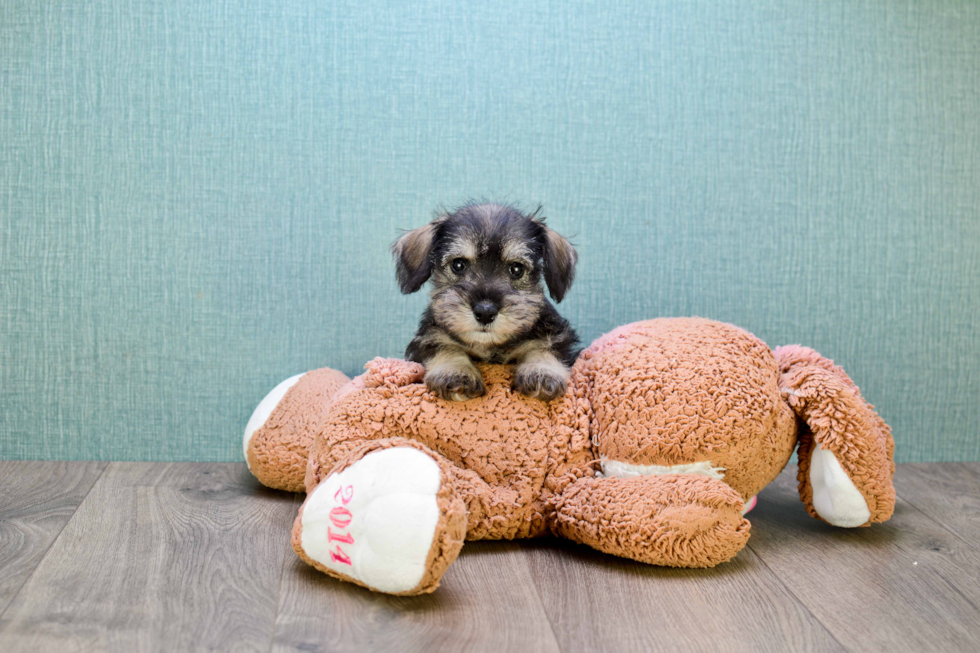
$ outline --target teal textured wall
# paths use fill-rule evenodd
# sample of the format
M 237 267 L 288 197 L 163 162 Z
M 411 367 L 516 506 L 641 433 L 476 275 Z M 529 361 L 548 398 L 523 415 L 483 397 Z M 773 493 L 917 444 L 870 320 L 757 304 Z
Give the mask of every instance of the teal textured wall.
M 263 0 L 48 2 L 4 0 L 0 22 L 0 457 L 159 460 L 239 460 L 241 432 L 253 407 L 279 380 L 324 364 L 355 374 L 374 355 L 401 355 L 425 299 L 398 295 L 386 247 L 400 228 L 421 225 L 437 205 L 475 196 L 543 204 L 555 228 L 574 237 L 581 254 L 579 280 L 562 307 L 588 341 L 621 323 L 654 316 L 695 314 L 737 323 L 774 345 L 800 342 L 842 363 L 895 430 L 899 460 L 980 460 L 980 3 L 810 0 L 775 2 L 470 2 L 386 3 Z

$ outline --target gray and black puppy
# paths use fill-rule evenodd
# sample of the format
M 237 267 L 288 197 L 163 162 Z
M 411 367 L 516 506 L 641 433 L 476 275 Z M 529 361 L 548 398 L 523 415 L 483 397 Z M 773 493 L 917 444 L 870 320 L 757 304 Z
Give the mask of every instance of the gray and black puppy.
M 433 282 L 431 300 L 422 317 L 419 329 L 407 348 L 406 358 L 425 365 L 425 385 L 445 399 L 460 401 L 485 394 L 485 387 L 475 361 L 515 364 L 513 388 L 525 395 L 548 401 L 564 394 L 569 378 L 569 368 L 579 353 L 579 340 L 574 330 L 545 297 L 541 282 L 543 278 L 555 302 L 560 302 L 573 282 L 578 254 L 567 240 L 547 226 L 537 210 L 528 216 L 513 207 L 494 204 L 469 204 L 437 218 L 429 224 L 404 234 L 392 246 L 400 289 L 405 294 L 416 292 L 431 278 Z

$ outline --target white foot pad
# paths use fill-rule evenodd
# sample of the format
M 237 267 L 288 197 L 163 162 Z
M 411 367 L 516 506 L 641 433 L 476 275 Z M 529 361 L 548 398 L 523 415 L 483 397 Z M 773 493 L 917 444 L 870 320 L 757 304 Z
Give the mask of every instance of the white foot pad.
M 379 591 L 394 593 L 415 589 L 422 580 L 440 513 L 435 496 L 442 482 L 439 467 L 431 457 L 416 449 L 395 447 L 369 454 L 346 469 L 323 480 L 307 499 L 302 516 L 301 545 L 307 556 L 328 568 L 355 579 Z
M 809 478 L 813 492 L 813 506 L 822 519 L 833 525 L 841 527 L 856 527 L 867 523 L 870 518 L 870 511 L 864 498 L 831 452 L 820 447 L 818 442 L 811 455 Z

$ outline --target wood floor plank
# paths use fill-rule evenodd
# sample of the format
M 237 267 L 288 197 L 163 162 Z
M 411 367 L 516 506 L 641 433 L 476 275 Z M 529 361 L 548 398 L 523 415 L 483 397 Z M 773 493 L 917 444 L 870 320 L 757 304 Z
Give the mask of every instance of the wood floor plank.
M 964 539 L 971 546 L 980 547 L 980 463 L 921 463 L 900 465 L 897 470 L 895 480 L 896 490 L 900 497 Z
M 838 529 L 808 516 L 798 498 L 794 465 L 759 495 L 759 505 L 752 514 L 753 534 L 748 546 L 779 576 L 794 594 L 847 649 L 867 651 L 980 651 L 980 556 L 976 550 L 900 498 L 892 520 L 866 528 Z
M 893 520 L 867 529 L 835 529 L 806 515 L 795 490 L 795 468 L 789 470 L 761 494 L 748 547 L 732 562 L 710 571 L 655 568 L 605 555 L 562 540 L 468 543 L 436 594 L 408 599 L 381 595 L 330 579 L 300 562 L 289 548 L 289 530 L 301 498 L 263 489 L 240 464 L 42 463 L 0 462 L 0 651 L 148 650 L 237 649 L 244 650 L 520 650 L 564 651 L 605 650 L 980 650 L 980 464 L 901 465 L 895 478 L 900 500 Z
M 511 542 L 473 542 L 465 545 L 460 556 L 446 574 L 439 589 L 433 594 L 416 597 L 395 597 L 374 593 L 354 585 L 337 581 L 309 567 L 297 558 L 286 565 L 274 644 L 274 651 L 489 651 L 557 651 L 558 647 L 539 599 L 531 582 L 527 561 L 518 544 Z
M 571 653 L 582 651 L 843 651 L 833 638 L 786 589 L 751 551 L 743 551 L 734 560 L 713 569 L 678 569 L 657 567 L 595 552 L 587 547 L 554 538 L 522 542 L 529 556 L 533 577 L 562 650 Z
M 0 461 L 0 613 L 1 615 L 41 560 L 108 464 L 103 462 L 36 461 Z
M 89 493 L 36 570 L 0 620 L 0 651 L 153 650 L 170 651 L 207 649 L 268 650 L 272 635 L 282 566 L 288 543 L 289 526 L 298 507 L 296 495 L 267 491 L 258 484 L 242 464 L 112 463 Z

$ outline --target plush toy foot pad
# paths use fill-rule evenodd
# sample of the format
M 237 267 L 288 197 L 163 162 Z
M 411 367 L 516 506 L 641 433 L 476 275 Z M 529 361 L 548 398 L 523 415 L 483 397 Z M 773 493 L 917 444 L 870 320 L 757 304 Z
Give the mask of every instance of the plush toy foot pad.
M 812 501 L 815 510 L 826 522 L 839 527 L 857 527 L 866 524 L 870 518 L 870 512 L 866 500 L 848 476 L 837 459 L 831 451 L 821 448 L 820 443 L 815 443 L 810 462 L 809 477 L 813 492 Z
M 415 593 L 439 578 L 432 579 L 432 550 L 442 539 L 437 531 L 443 510 L 437 497 L 442 481 L 441 470 L 432 457 L 414 448 L 394 447 L 369 453 L 343 470 L 324 479 L 308 497 L 297 519 L 294 541 L 298 553 L 323 571 L 357 582 L 371 589 L 389 593 Z

